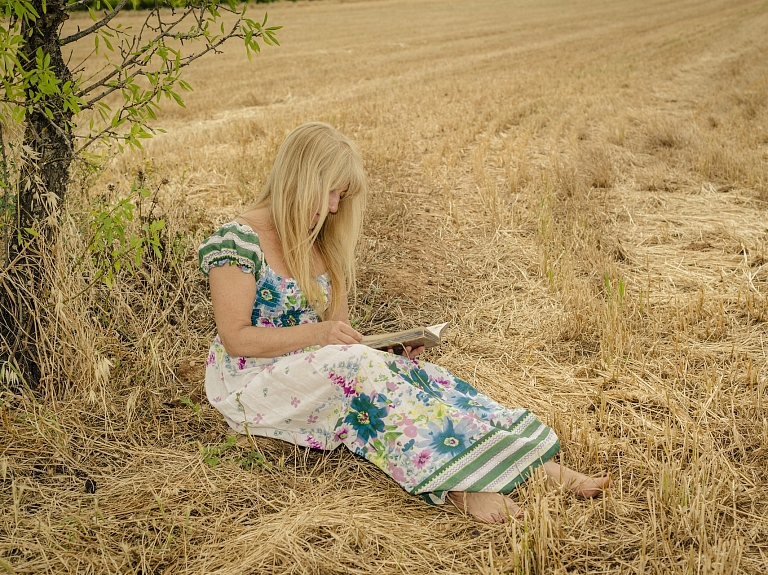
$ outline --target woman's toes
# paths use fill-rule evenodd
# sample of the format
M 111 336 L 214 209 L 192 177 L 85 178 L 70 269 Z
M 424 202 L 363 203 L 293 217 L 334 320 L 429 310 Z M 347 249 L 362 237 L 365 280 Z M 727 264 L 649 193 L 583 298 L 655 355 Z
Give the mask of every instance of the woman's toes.
M 609 474 L 603 475 L 605 476 L 594 478 L 587 478 L 576 486 L 575 493 L 578 496 L 585 498 L 593 498 L 598 496 L 603 493 L 605 489 L 612 487 L 613 483 Z
M 490 524 L 506 523 L 511 518 L 520 518 L 524 515 L 522 509 L 509 497 L 496 493 L 479 492 L 475 493 L 453 492 L 448 495 L 448 500 L 459 509 L 470 515 L 479 522 Z
M 498 523 L 506 523 L 509 518 L 513 518 L 518 519 L 522 518 L 524 514 L 522 508 L 519 506 L 507 496 L 501 496 L 502 500 L 498 503 L 501 513 L 502 514 L 498 515 L 499 519 Z

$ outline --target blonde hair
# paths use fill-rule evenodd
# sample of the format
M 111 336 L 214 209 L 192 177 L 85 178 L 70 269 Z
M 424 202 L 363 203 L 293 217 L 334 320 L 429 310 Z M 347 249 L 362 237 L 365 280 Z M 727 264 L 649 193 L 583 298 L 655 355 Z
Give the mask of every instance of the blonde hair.
M 256 207 L 269 207 L 280 241 L 285 263 L 309 303 L 324 321 L 333 318 L 342 306 L 342 299 L 355 284 L 354 252 L 361 231 L 366 192 L 366 180 L 359 151 L 351 140 L 326 123 L 312 122 L 300 126 L 290 133 L 279 149 L 274 164 L 263 189 L 256 201 Z M 331 283 L 331 299 L 326 308 L 320 285 L 312 272 L 312 244 L 316 244 L 327 268 Z M 335 214 L 330 214 L 328 208 L 330 193 L 335 190 L 347 190 Z M 319 220 L 312 228 L 312 220 L 319 211 Z

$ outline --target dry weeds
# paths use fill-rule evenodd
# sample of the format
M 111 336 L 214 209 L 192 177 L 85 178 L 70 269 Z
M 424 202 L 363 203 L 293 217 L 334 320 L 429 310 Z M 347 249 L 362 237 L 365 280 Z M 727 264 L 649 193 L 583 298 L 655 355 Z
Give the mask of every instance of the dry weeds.
M 270 20 L 283 25 L 282 48 L 265 51 L 250 65 L 236 47 L 189 72 L 195 90 L 184 109 L 166 109 L 160 122 L 169 132 L 152 141 L 144 154 L 125 154 L 70 193 L 75 213 L 88 197 L 126 190 L 139 168 L 160 186 L 157 209 L 168 220 L 168 249 L 162 260 L 150 260 L 138 275 L 123 274 L 111 292 L 101 287 L 74 298 L 89 282 L 94 270 L 70 268 L 84 246 L 73 219 L 53 275 L 46 383 L 38 395 L 4 393 L 0 405 L 3 433 L 0 445 L 0 565 L 9 573 L 765 573 L 768 569 L 768 258 L 768 6 L 761 0 L 527 2 L 482 0 L 473 3 L 387 0 L 270 5 Z M 449 343 L 430 355 L 504 404 L 529 406 L 556 429 L 563 441 L 562 462 L 587 472 L 611 471 L 617 486 L 601 501 L 581 501 L 532 481 L 518 491 L 527 519 L 505 526 L 479 526 L 453 510 L 428 507 L 400 490 L 373 467 L 344 451 L 323 454 L 263 440 L 227 444 L 228 429 L 201 397 L 202 361 L 214 327 L 205 281 L 195 270 L 194 246 L 204 235 L 242 210 L 260 186 L 279 142 L 298 122 L 328 120 L 360 142 L 374 194 L 359 258 L 361 270 L 354 316 L 365 331 L 451 320 L 454 326 Z

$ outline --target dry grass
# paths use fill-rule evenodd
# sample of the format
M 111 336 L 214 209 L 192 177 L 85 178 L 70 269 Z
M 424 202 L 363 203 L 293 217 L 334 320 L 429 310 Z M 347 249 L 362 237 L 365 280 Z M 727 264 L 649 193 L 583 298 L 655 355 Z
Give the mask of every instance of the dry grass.
M 385 0 L 366 2 L 283 3 L 269 7 L 271 21 L 284 25 L 281 48 L 267 50 L 250 65 L 236 47 L 190 71 L 188 109 L 167 109 L 160 122 L 169 132 L 151 142 L 145 153 L 119 156 L 102 174 L 87 176 L 71 194 L 73 211 L 112 182 L 124 193 L 140 167 L 160 186 L 157 209 L 166 219 L 177 248 L 146 264 L 139 275 L 122 274 L 112 291 L 102 287 L 71 298 L 86 286 L 94 270 L 70 268 L 84 244 L 73 218 L 53 277 L 46 382 L 39 396 L 3 394 L 0 404 L 0 566 L 10 573 L 765 573 L 768 569 L 768 107 L 768 6 L 761 0 L 527 2 L 506 0 L 466 2 Z M 195 243 L 250 202 L 287 130 L 309 119 L 327 120 L 355 138 L 363 149 L 373 189 L 369 217 L 359 254 L 360 278 L 355 317 L 365 331 L 450 320 L 454 326 L 449 343 L 430 356 L 505 404 L 530 407 L 557 430 L 563 442 L 562 461 L 585 472 L 611 471 L 617 486 L 601 501 L 581 501 L 532 481 L 518 491 L 527 519 L 505 526 L 481 526 L 449 509 L 434 509 L 407 495 L 370 465 L 344 451 L 322 454 L 262 440 L 225 446 L 228 429 L 201 398 L 202 360 L 214 328 L 205 282 L 195 270 Z

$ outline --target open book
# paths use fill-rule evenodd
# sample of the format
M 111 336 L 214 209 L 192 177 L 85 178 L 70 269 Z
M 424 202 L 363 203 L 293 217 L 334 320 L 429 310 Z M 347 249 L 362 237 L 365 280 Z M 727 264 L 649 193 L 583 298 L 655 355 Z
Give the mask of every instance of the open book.
M 404 347 L 408 346 L 415 348 L 423 345 L 426 349 L 437 345 L 441 343 L 441 335 L 448 324 L 448 322 L 442 324 L 426 327 L 421 327 L 397 332 L 374 335 L 364 336 L 361 343 L 373 348 L 386 351 L 392 349 L 394 353 L 398 354 L 402 353 Z

